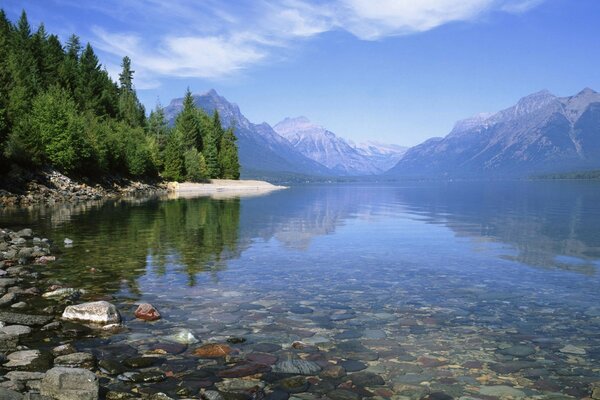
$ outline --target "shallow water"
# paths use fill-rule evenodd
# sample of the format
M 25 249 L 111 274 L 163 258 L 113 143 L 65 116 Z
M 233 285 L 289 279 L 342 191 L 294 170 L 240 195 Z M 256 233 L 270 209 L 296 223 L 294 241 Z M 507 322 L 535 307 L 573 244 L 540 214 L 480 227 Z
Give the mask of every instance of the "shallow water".
M 454 396 L 530 397 L 589 396 L 593 382 L 600 382 L 600 184 L 581 182 L 504 182 L 492 183 L 307 185 L 294 187 L 262 197 L 219 200 L 207 198 L 118 202 L 6 212 L 0 215 L 0 226 L 12 228 L 29 227 L 55 241 L 62 251 L 57 262 L 43 270 L 46 277 L 99 296 L 112 295 L 126 320 L 127 331 L 106 339 L 82 341 L 78 347 L 96 349 L 127 342 L 142 353 L 180 328 L 187 328 L 203 342 L 223 342 L 231 336 L 247 339 L 243 344 L 233 345 L 242 360 L 262 342 L 282 345 L 270 351 L 281 360 L 299 358 L 314 360 L 323 366 L 334 363 L 369 370 L 384 378 L 385 386 L 373 386 L 370 392 L 386 398 L 397 393 L 415 399 L 433 391 Z M 152 302 L 164 318 L 151 324 L 133 319 L 134 302 Z M 332 391 L 343 380 L 326 382 L 306 389 L 315 396 Z M 181 355 L 170 358 L 160 367 L 165 371 L 181 361 L 192 360 L 191 347 Z M 177 393 L 175 385 L 162 382 L 162 391 Z M 61 243 L 66 236 L 74 241 L 73 248 L 64 248 Z M 295 340 L 304 343 L 305 349 L 290 348 Z

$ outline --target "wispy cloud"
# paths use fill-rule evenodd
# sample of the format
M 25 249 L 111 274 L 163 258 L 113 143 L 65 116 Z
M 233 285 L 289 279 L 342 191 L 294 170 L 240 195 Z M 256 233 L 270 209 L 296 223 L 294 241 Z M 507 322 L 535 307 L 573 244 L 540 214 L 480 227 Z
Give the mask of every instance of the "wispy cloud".
M 135 14 L 137 23 L 127 23 L 129 32 L 119 32 L 118 29 L 99 26 L 93 29 L 95 36 L 94 44 L 104 51 L 119 56 L 128 55 L 133 58 L 140 74 L 149 86 L 155 86 L 161 76 L 190 77 L 216 79 L 234 75 L 245 69 L 268 61 L 282 48 L 290 47 L 299 41 L 309 39 L 328 31 L 346 31 L 361 40 L 375 40 L 427 31 L 451 22 L 464 22 L 475 21 L 494 12 L 524 13 L 545 0 L 337 0 L 328 2 L 301 0 L 245 0 L 234 5 L 215 0 L 199 2 L 176 0 L 168 2 L 149 0 L 145 3 L 137 2 L 118 2 L 111 6 L 116 0 L 108 0 L 96 6 L 97 10 L 123 22 L 132 21 L 131 16 Z

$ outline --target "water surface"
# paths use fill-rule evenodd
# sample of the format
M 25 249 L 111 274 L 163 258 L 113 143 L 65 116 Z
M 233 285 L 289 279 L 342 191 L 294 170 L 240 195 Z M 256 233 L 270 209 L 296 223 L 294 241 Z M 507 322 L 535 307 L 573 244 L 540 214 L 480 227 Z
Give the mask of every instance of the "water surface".
M 60 244 L 65 237 L 75 240 L 73 248 L 63 248 L 58 261 L 43 273 L 71 287 L 84 288 L 98 296 L 111 295 L 127 320 L 128 329 L 101 344 L 131 343 L 142 352 L 180 328 L 188 329 L 204 342 L 221 342 L 233 336 L 247 339 L 236 347 L 242 358 L 264 342 L 282 346 L 273 352 L 280 360 L 290 358 L 312 359 L 323 365 L 357 361 L 385 379 L 385 385 L 371 390 L 383 397 L 399 394 L 415 399 L 431 392 L 443 392 L 453 396 L 564 396 L 586 397 L 593 382 L 599 382 L 600 346 L 600 185 L 582 182 L 472 183 L 305 185 L 255 198 L 158 200 L 106 203 L 4 212 L 0 217 L 0 227 L 30 227 Z M 143 323 L 133 318 L 134 302 L 152 302 L 165 317 L 154 324 Z M 331 381 L 307 389 L 316 396 L 332 390 L 342 381 Z M 295 340 L 304 343 L 305 349 L 290 348 Z M 176 358 L 191 359 L 190 350 Z M 89 341 L 89 347 L 99 346 L 99 342 Z

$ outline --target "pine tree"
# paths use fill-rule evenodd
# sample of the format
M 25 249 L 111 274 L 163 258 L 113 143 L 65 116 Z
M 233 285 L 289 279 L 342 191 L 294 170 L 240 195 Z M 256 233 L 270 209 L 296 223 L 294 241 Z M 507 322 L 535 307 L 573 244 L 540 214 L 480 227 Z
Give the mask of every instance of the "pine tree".
M 163 177 L 170 180 L 177 181 L 182 181 L 185 175 L 183 155 L 185 151 L 185 147 L 183 143 L 183 139 L 181 134 L 178 130 L 174 130 L 168 138 L 164 156 L 164 164 Z
M 189 88 L 186 91 L 183 102 L 183 109 L 177 117 L 175 123 L 175 129 L 179 131 L 182 135 L 183 142 L 186 148 L 194 148 L 202 152 L 203 144 L 198 109 L 196 108 L 192 94 Z
M 10 88 L 12 84 L 12 78 L 9 67 L 10 43 L 10 36 L 12 27 L 3 10 L 0 9 L 0 166 L 4 161 L 4 150 L 10 127 L 10 123 L 8 117 L 8 103 Z
M 102 115 L 104 112 L 101 102 L 105 82 L 104 81 L 99 61 L 90 44 L 88 43 L 82 53 L 79 62 L 79 69 L 77 91 L 77 100 L 82 110 L 92 110 L 98 115 Z
M 129 57 L 125 56 L 121 65 L 122 71 L 119 75 L 119 80 L 120 84 L 119 91 L 119 114 L 121 119 L 134 127 L 143 126 L 145 121 L 145 110 L 137 98 L 137 96 L 133 87 L 133 75 L 135 71 L 131 70 L 131 61 Z
M 213 179 L 221 176 L 219 161 L 218 147 L 216 138 L 218 133 L 213 129 L 209 129 L 206 133 L 204 146 L 203 153 L 205 159 L 209 177 Z
M 238 155 L 238 151 L 236 143 L 237 139 L 234 134 L 233 129 L 230 128 L 225 131 L 221 141 L 221 149 L 220 156 L 221 172 L 223 179 L 240 179 L 240 167 Z

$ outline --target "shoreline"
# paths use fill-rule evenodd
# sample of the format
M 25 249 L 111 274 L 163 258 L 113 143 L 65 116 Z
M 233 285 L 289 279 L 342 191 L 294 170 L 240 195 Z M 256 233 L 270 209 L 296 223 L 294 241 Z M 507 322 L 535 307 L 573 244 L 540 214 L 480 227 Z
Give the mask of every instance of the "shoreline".
M 97 181 L 71 178 L 55 170 L 31 171 L 17 169 L 11 171 L 0 178 L 0 209 L 11 207 L 27 207 L 35 205 L 51 205 L 63 203 L 74 203 L 124 198 L 134 196 L 161 196 L 165 195 L 169 198 L 188 198 L 200 196 L 210 196 L 214 198 L 225 198 L 235 196 L 256 196 L 287 188 L 283 186 L 277 186 L 265 181 L 253 180 L 237 180 L 215 179 L 208 183 L 172 182 L 158 180 L 135 181 L 119 176 L 105 177 Z

